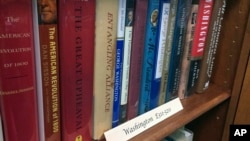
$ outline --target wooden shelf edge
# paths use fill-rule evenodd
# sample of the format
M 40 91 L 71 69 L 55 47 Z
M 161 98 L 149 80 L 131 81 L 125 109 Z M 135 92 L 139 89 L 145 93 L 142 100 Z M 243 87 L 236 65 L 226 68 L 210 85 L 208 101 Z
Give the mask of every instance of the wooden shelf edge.
M 181 100 L 182 104 L 184 108 L 181 111 L 167 119 L 147 130 L 135 137 L 130 140 L 135 141 L 139 141 L 137 140 L 144 141 L 157 141 L 162 139 L 173 132 L 177 129 L 184 126 L 191 121 L 208 111 L 216 106 L 226 100 L 230 97 L 230 92 L 226 90 L 224 90 L 220 87 L 213 84 L 211 84 L 208 90 L 203 94 L 194 94 L 191 96 L 185 99 Z

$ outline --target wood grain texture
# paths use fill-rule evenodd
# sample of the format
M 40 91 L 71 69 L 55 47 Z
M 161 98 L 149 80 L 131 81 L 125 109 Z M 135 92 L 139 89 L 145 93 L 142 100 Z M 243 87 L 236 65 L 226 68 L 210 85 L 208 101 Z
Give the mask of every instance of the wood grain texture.
M 211 84 L 211 85 L 205 94 L 195 94 L 181 101 L 184 108 L 183 110 L 174 115 L 153 127 L 149 129 L 135 137 L 130 140 L 135 141 L 139 141 L 137 140 L 144 141 L 157 141 L 162 139 L 173 132 L 177 129 L 184 126 L 185 125 L 194 119 L 198 117 L 211 109 L 216 106 L 230 97 L 230 94 L 226 91 L 215 85 Z
M 242 0 L 235 3 L 235 2 L 230 0 L 230 7 L 228 11 L 229 15 L 232 14 L 232 17 L 227 17 L 229 18 L 227 22 L 231 24 L 232 25 L 237 25 L 237 27 L 241 27 L 244 32 L 240 34 L 239 33 L 235 33 L 230 36 L 235 37 L 229 40 L 234 41 L 241 39 L 238 37 L 241 36 L 242 43 L 238 45 L 240 52 L 240 56 L 239 58 L 238 65 L 237 67 L 236 65 L 234 70 L 238 70 L 237 71 L 235 75 L 234 84 L 232 87 L 231 85 L 232 89 L 231 97 L 225 124 L 224 131 L 222 138 L 223 141 L 228 141 L 229 135 L 229 128 L 230 124 L 232 124 L 235 117 L 235 114 L 238 103 L 240 93 L 242 86 L 243 81 L 245 72 L 246 70 L 246 66 L 249 54 L 250 46 L 249 47 L 250 31 L 250 17 L 249 15 L 250 1 L 246 0 Z M 236 20 L 232 18 L 236 16 L 236 13 L 238 17 L 242 17 L 242 20 L 246 20 L 244 24 L 242 21 Z
M 249 105 L 250 101 L 249 97 L 250 91 L 250 86 L 249 88 L 250 84 L 250 58 L 249 56 L 247 70 L 246 72 L 244 81 L 242 89 L 238 106 L 235 119 L 234 122 L 234 124 L 249 124 L 250 122 L 250 103 Z

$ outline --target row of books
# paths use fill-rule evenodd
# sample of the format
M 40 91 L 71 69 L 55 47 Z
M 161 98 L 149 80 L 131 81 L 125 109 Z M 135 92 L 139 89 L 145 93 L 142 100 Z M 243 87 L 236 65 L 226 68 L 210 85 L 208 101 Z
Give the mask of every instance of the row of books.
M 169 101 L 175 97 L 185 98 L 196 91 L 200 93 L 207 89 L 211 75 L 212 67 L 225 7 L 225 1 L 205 0 L 101 0 L 78 1 L 10 0 L 0 1 L 0 21 L 0 50 L 0 102 L 5 141 L 40 141 L 61 140 L 65 141 L 78 140 L 101 140 L 104 132 Z M 207 70 L 209 74 L 205 76 Z

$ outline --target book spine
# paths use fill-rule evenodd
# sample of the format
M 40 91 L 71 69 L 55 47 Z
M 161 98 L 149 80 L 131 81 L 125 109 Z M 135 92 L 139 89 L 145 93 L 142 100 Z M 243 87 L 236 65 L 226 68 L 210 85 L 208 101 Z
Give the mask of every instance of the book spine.
M 1 8 L 0 17 L 0 78 L 0 102 L 1 114 L 3 123 L 4 139 L 6 141 L 35 141 L 39 140 L 38 113 L 36 87 L 35 65 L 34 46 L 34 42 L 32 8 L 32 1 L 28 0 L 6 0 L 0 2 L 0 10 Z
M 94 34 L 95 26 L 95 1 L 82 1 L 68 0 L 66 1 L 60 1 L 58 10 L 60 14 L 59 19 L 59 34 L 60 56 L 60 79 L 61 85 L 60 89 L 61 95 L 62 135 L 62 140 L 67 141 L 78 140 L 76 141 L 85 140 L 92 140 L 92 126 L 93 112 L 92 114 L 93 106 L 93 83 L 94 61 L 94 42 L 95 32 Z
M 179 85 L 178 94 L 179 98 L 182 99 L 184 98 L 187 92 L 189 76 L 190 73 L 192 73 L 192 70 L 190 70 L 191 55 L 191 51 L 193 43 L 194 33 L 197 20 L 196 21 L 197 17 L 199 4 L 199 0 L 193 0 L 192 3 L 191 13 L 190 13 L 187 25 L 187 30 L 186 35 L 184 48 L 182 60 L 181 69 L 180 81 Z
M 124 44 L 124 48 L 123 53 L 124 51 L 123 58 L 122 82 L 121 93 L 121 101 L 120 106 L 121 110 L 120 113 L 120 123 L 122 123 L 126 121 L 127 111 L 128 91 L 129 78 L 130 70 L 130 63 L 131 53 L 132 35 L 133 28 L 134 20 L 133 22 L 134 16 L 134 6 L 135 0 L 127 0 L 126 9 L 125 25 Z
M 116 43 L 117 26 L 118 4 L 118 0 L 96 0 L 96 7 L 95 30 L 95 44 L 94 67 L 94 106 L 93 113 L 94 111 L 93 126 L 93 139 L 96 140 L 103 138 L 103 133 L 112 127 L 113 100 L 114 88 L 113 86 L 114 82 L 115 63 Z
M 61 131 L 60 108 L 59 85 L 59 71 L 58 38 L 57 15 L 57 1 L 50 2 L 54 7 L 51 12 L 53 16 L 49 16 L 44 13 L 46 9 L 47 2 L 38 1 L 37 3 L 38 17 L 34 17 L 38 19 L 39 45 L 35 48 L 40 51 L 40 59 L 41 63 L 39 63 L 41 66 L 39 71 L 37 67 L 37 74 L 41 72 L 41 82 L 39 86 L 43 88 L 40 94 L 42 94 L 42 99 L 38 99 L 43 102 L 43 116 L 43 121 L 39 121 L 44 124 L 44 132 L 45 138 L 44 136 L 45 141 L 56 140 L 61 140 Z
M 148 5 L 148 0 L 136 0 L 135 5 L 134 24 L 133 31 L 133 35 L 131 49 L 131 60 L 130 68 L 129 85 L 128 94 L 127 115 L 127 120 L 129 120 L 137 116 L 138 112 L 138 107 L 140 88 L 141 77 L 142 67 L 142 62 L 144 46 L 145 29 L 146 23 L 146 13 Z
M 156 39 L 157 37 L 156 45 L 153 71 L 153 75 L 151 87 L 150 100 L 150 109 L 152 109 L 158 106 L 158 103 L 160 91 L 160 87 L 161 79 L 162 75 L 163 63 L 165 48 L 167 32 L 168 23 L 170 8 L 170 0 L 160 0 L 159 15 L 159 26 L 157 32 Z
M 139 106 L 139 114 L 142 114 L 150 110 L 150 98 L 151 86 L 153 71 L 154 58 L 156 42 L 156 34 L 158 26 L 159 3 L 159 0 L 149 0 L 148 7 L 147 15 L 146 28 L 145 38 L 144 49 L 143 64 L 142 68 L 141 85 L 140 95 Z
M 202 58 L 205 46 L 206 39 L 208 31 L 208 29 L 211 17 L 213 5 L 213 0 L 200 0 L 199 4 L 199 8 L 198 12 L 197 19 L 196 27 L 194 35 L 193 43 L 191 55 L 192 58 Z
M 195 85 L 195 91 L 198 93 L 202 93 L 208 88 L 212 72 L 213 68 L 213 64 L 215 59 L 216 52 L 218 44 L 218 41 L 220 36 L 221 26 L 225 10 L 226 4 L 226 0 L 223 0 L 219 1 L 214 1 L 214 4 L 212 14 L 213 15 L 209 26 L 208 36 L 205 44 L 206 48 L 205 48 L 203 57 L 200 68 L 198 79 Z
M 120 122 L 120 105 L 121 93 L 122 75 L 123 57 L 124 40 L 125 26 L 126 0 L 119 0 L 118 14 L 117 29 L 117 34 L 116 53 L 115 70 L 115 74 L 114 93 L 114 99 L 113 110 L 112 127 L 116 127 Z
M 41 62 L 40 46 L 39 33 L 39 28 L 38 15 L 38 11 L 37 0 L 34 0 L 32 4 L 33 22 L 34 43 L 35 53 L 35 58 L 36 76 L 37 93 L 37 97 L 38 101 L 37 100 L 38 108 L 38 115 L 39 133 L 39 138 L 41 141 L 45 141 L 45 131 L 44 126 L 45 126 L 44 122 L 44 118 L 43 93 L 42 83 Z
M 165 103 L 166 95 L 167 84 L 169 68 L 170 56 L 171 56 L 172 48 L 171 48 L 173 41 L 174 30 L 176 18 L 176 14 L 177 10 L 178 0 L 171 0 L 170 5 L 170 10 L 168 23 L 167 32 L 165 48 L 163 63 L 162 77 L 161 78 L 160 91 L 158 105 L 161 105 Z
M 200 66 L 202 59 L 203 53 L 206 46 L 205 45 L 207 38 L 207 37 L 209 26 L 211 19 L 212 14 L 213 6 L 214 1 L 212 0 L 206 1 L 208 0 L 200 0 L 199 8 L 197 18 L 197 23 L 194 36 L 192 49 L 191 52 L 191 56 L 190 69 L 188 81 L 187 90 L 185 96 L 186 97 L 187 97 L 192 94 L 194 90 L 194 86 L 198 78 L 198 74 L 200 70 Z
M 178 90 L 180 77 L 181 63 L 182 55 L 184 46 L 186 31 L 189 14 L 191 5 L 191 1 L 189 0 L 179 0 L 178 2 L 176 18 L 174 33 L 172 46 L 172 50 L 170 58 L 168 79 L 167 86 L 166 97 L 166 101 L 168 101 L 178 96 Z

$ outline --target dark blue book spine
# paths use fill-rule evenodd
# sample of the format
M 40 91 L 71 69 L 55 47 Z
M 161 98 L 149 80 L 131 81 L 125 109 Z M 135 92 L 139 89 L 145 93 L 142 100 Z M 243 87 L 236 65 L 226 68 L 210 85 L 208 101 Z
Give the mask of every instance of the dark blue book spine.
M 112 127 L 117 127 L 115 126 L 119 125 L 119 121 L 120 107 L 121 90 L 121 85 L 122 69 L 122 61 L 124 40 L 122 39 L 118 40 L 117 40 L 116 57 L 115 72 L 114 95 L 113 113 L 113 116 Z
M 118 16 L 119 14 L 118 23 L 117 37 L 116 46 L 116 52 L 115 69 L 114 88 L 114 95 L 113 108 L 112 127 L 115 127 L 119 125 L 120 123 L 120 113 L 121 109 L 120 104 L 121 94 L 122 78 L 123 56 L 124 40 L 125 22 L 125 16 L 126 4 L 126 0 L 119 0 L 119 7 Z
M 180 77 L 181 67 L 181 63 L 183 48 L 185 40 L 185 36 L 189 14 L 188 14 L 190 10 L 189 10 L 191 6 L 191 0 L 179 0 L 178 3 L 177 9 L 175 26 L 174 33 L 173 41 L 172 46 L 172 52 L 170 58 L 169 70 L 167 87 L 166 96 L 166 101 L 168 101 L 178 96 L 178 90 Z
M 142 114 L 150 110 L 150 99 L 151 85 L 153 73 L 154 59 L 155 51 L 156 47 L 155 42 L 156 44 L 156 37 L 158 24 L 159 4 L 159 0 L 149 0 L 148 7 L 146 24 L 145 41 L 144 47 L 144 51 L 142 67 L 141 87 L 140 94 L 139 105 L 139 109 L 138 114 Z
M 170 0 L 160 0 L 159 15 L 159 23 L 157 32 L 156 43 L 156 48 L 154 62 L 153 75 L 151 88 L 150 99 L 150 109 L 152 109 L 158 106 L 158 102 L 159 98 L 161 81 L 162 75 L 163 65 L 163 61 L 164 57 L 166 40 L 168 24 L 168 21 L 170 9 Z

